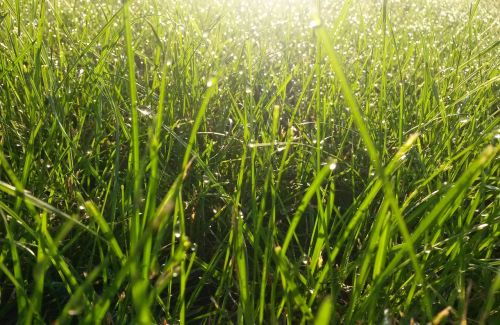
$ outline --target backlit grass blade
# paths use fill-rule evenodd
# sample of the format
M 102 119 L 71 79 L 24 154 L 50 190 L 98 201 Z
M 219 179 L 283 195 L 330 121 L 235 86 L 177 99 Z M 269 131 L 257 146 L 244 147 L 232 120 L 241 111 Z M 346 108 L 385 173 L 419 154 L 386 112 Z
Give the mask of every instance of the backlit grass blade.
M 235 233 L 233 247 L 236 261 L 238 281 L 242 304 L 242 316 L 246 324 L 252 324 L 255 322 L 253 300 L 251 289 L 249 285 L 248 266 L 247 260 L 248 256 L 244 235 L 244 224 L 243 215 L 240 209 L 242 188 L 244 179 L 247 150 L 245 145 L 244 146 L 237 183 L 237 191 L 232 213 L 233 232 Z
M 315 319 L 314 324 L 318 325 L 329 324 L 332 316 L 334 303 L 333 305 L 333 303 L 331 297 L 326 297 L 323 301 L 320 306 Z
M 399 206 L 393 192 L 393 186 L 386 176 L 381 162 L 380 161 L 381 158 L 371 137 L 363 119 L 361 111 L 347 80 L 341 66 L 336 54 L 334 51 L 325 28 L 319 25 L 316 29 L 317 36 L 321 41 L 329 58 L 332 67 L 339 82 L 346 101 L 350 108 L 355 123 L 360 133 L 367 148 L 368 153 L 377 173 L 381 180 L 386 197 L 389 201 L 391 208 L 405 240 L 408 244 L 406 247 L 411 258 L 413 266 L 417 275 L 418 281 L 423 282 L 424 278 L 413 247 L 410 241 L 410 236 L 408 228 L 402 217 Z M 427 313 L 427 317 L 431 318 L 432 314 L 430 301 L 425 293 L 426 288 L 424 288 L 424 299 Z M 320 17 L 314 17 L 315 20 L 319 21 Z
M 123 9 L 123 19 L 125 31 L 125 47 L 127 55 L 129 86 L 131 122 L 132 134 L 131 142 L 132 152 L 132 166 L 133 188 L 133 195 L 134 205 L 137 205 L 140 194 L 140 182 L 141 178 L 140 163 L 139 123 L 137 91 L 135 71 L 135 58 L 133 46 L 132 29 L 130 18 L 130 0 L 126 0 Z M 132 226 L 131 233 L 131 241 L 133 245 L 138 239 L 140 231 L 140 225 L 139 214 L 136 207 L 134 212 L 134 216 L 131 222 Z
M 150 171 L 151 175 L 149 181 L 144 214 L 144 218 L 142 224 L 142 228 L 144 228 L 147 221 L 151 219 L 154 215 L 157 203 L 157 193 L 159 182 L 159 170 L 158 166 L 159 160 L 159 153 L 161 142 L 160 136 L 161 134 L 163 119 L 164 104 L 166 91 L 167 73 L 167 69 L 168 65 L 165 63 L 162 71 L 160 87 L 160 92 L 156 118 L 156 123 L 150 146 Z M 144 264 L 149 267 L 151 260 L 151 249 L 152 241 L 151 241 L 145 245 L 144 260 Z
M 307 190 L 299 206 L 292 219 L 284 240 L 281 246 L 280 253 L 281 254 L 285 255 L 295 233 L 297 226 L 299 225 L 300 219 L 306 208 L 308 204 L 313 197 L 325 178 L 331 173 L 330 164 L 326 164 L 319 172 L 312 183 Z
M 497 154 L 498 149 L 491 146 L 485 149 L 474 162 L 471 163 L 454 185 L 445 195 L 433 208 L 430 212 L 419 224 L 415 230 L 411 235 L 411 242 L 416 243 L 424 233 L 426 231 L 432 226 L 440 227 L 450 214 L 450 210 L 445 214 L 443 214 L 444 210 L 454 203 L 456 204 L 450 208 L 456 210 L 461 206 L 457 204 L 457 198 L 463 195 L 470 185 Z M 391 261 L 377 279 L 376 286 L 380 286 L 393 270 L 397 267 L 404 255 L 404 251 L 400 251 Z
M 186 148 L 182 162 L 183 170 L 187 166 L 189 161 L 191 158 L 191 153 L 196 140 L 197 133 L 200 126 L 205 115 L 205 113 L 211 98 L 215 93 L 217 89 L 217 80 L 214 76 L 207 82 L 207 90 L 203 97 L 203 99 L 195 119 Z
M 342 236 L 337 237 L 333 248 L 329 254 L 328 262 L 325 266 L 318 277 L 313 293 L 308 301 L 310 305 L 313 303 L 319 289 L 328 274 L 330 267 L 334 262 L 340 252 L 341 248 L 353 233 L 354 229 L 358 226 L 370 206 L 371 205 L 382 188 L 382 183 L 379 179 L 375 179 L 367 189 L 366 195 L 364 198 L 356 208 L 356 211 L 342 232 Z M 410 150 L 418 135 L 412 135 L 394 156 L 385 169 L 388 177 L 393 173 L 399 162 L 401 157 L 409 150 Z
M 45 253 L 44 248 L 42 237 L 43 233 L 47 231 L 47 212 L 40 214 L 40 220 L 37 220 L 37 233 L 39 236 L 37 244 L 38 244 L 37 255 L 37 262 L 33 276 L 35 284 L 32 295 L 31 300 L 33 304 L 33 309 L 40 314 L 43 303 L 43 296 L 46 272 L 48 268 L 50 263 L 48 254 Z M 32 321 L 33 313 L 29 312 L 27 316 L 27 321 L 28 323 Z
M 100 212 L 91 201 L 85 201 L 85 208 L 91 216 L 92 216 L 99 226 L 102 232 L 104 237 L 109 243 L 111 249 L 120 262 L 124 260 L 125 256 L 116 239 L 112 232 L 110 227 Z

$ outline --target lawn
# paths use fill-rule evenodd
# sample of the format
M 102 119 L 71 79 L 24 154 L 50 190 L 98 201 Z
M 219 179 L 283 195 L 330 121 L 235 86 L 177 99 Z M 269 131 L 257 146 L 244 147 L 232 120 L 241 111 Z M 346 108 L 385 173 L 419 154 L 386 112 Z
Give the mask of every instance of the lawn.
M 3 0 L 0 6 L 0 323 L 97 324 L 229 324 L 333 324 L 500 323 L 500 7 L 495 0 L 307 0 L 135 0 L 113 1 L 67 0 Z

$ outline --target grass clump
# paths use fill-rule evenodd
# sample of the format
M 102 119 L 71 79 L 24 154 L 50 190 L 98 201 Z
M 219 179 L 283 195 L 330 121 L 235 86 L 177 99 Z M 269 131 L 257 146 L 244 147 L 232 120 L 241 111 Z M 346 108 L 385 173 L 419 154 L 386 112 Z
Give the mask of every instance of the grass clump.
M 483 323 L 498 322 L 499 258 L 499 95 L 498 8 L 493 1 L 313 1 L 123 1 L 4 1 L 0 5 L 0 229 L 0 318 L 5 323 L 102 323 L 367 323 L 468 321 Z

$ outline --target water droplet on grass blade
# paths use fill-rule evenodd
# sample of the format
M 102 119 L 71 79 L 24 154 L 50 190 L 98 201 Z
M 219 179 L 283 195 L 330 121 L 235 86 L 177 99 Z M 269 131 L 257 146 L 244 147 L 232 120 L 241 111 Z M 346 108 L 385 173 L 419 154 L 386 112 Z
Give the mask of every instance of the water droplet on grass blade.
M 150 117 L 152 114 L 151 110 L 145 109 L 143 109 L 137 108 L 137 111 L 142 115 L 146 117 Z
M 180 268 L 181 267 L 178 266 L 174 267 L 174 268 L 172 272 L 172 277 L 174 277 L 174 278 L 179 276 Z
M 68 315 L 71 316 L 76 316 L 80 314 L 81 313 L 81 309 L 69 309 L 68 311 Z
M 179 238 L 181 237 L 181 233 L 180 224 L 181 223 L 177 222 L 174 227 L 174 234 L 175 238 Z
M 301 261 L 302 264 L 307 265 L 309 264 L 310 259 L 308 255 L 307 254 L 303 254 Z
M 319 17 L 316 17 L 312 19 L 309 24 L 309 27 L 313 29 L 318 28 L 320 25 L 321 27 L 321 21 Z

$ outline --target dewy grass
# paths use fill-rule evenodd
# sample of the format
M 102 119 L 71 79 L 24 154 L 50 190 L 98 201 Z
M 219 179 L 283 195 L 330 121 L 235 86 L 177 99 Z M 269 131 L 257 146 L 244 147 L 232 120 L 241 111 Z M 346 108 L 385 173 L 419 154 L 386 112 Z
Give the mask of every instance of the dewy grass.
M 266 323 L 422 323 L 467 322 L 485 324 L 500 322 L 499 291 L 500 182 L 499 43 L 498 5 L 486 0 L 411 1 L 225 1 L 138 0 L 90 2 L 4 0 L 0 4 L 0 234 L 0 317 L 2 323 Z

